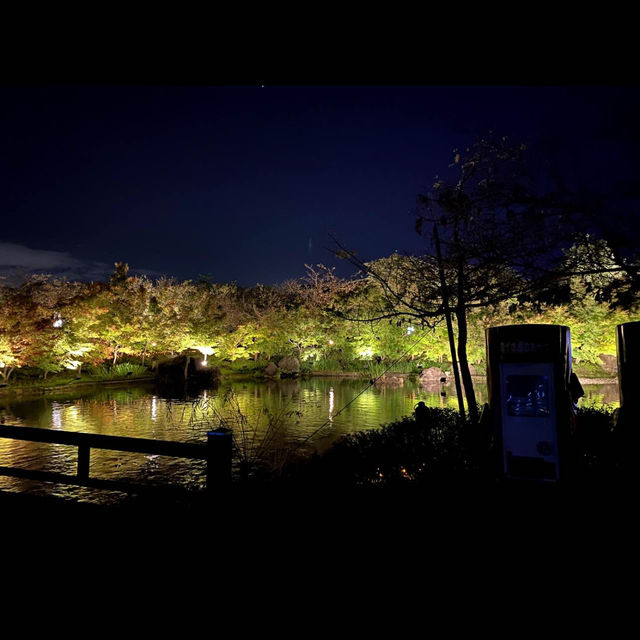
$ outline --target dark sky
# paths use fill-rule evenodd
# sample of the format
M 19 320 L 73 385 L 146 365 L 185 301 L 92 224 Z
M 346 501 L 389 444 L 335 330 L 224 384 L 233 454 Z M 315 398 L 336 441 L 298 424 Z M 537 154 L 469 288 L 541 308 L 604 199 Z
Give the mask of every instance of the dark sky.
M 304 263 L 337 264 L 325 248 L 332 245 L 328 233 L 334 233 L 364 258 L 376 258 L 397 251 L 418 251 L 421 242 L 412 229 L 414 200 L 451 161 L 452 151 L 491 129 L 545 153 L 550 164 L 559 166 L 575 184 L 606 192 L 638 181 L 638 113 L 640 90 L 630 87 L 266 87 L 69 86 L 0 88 L 0 176 L 2 219 L 0 238 L 0 274 L 11 280 L 28 271 L 58 272 L 72 277 L 103 278 L 116 260 L 123 260 L 139 271 L 188 278 L 208 273 L 216 282 L 235 280 L 244 285 L 275 282 L 304 275 Z

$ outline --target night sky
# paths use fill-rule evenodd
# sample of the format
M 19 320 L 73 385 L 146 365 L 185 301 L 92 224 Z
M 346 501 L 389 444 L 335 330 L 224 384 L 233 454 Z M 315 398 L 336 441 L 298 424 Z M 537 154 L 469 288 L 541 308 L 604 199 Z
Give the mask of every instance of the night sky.
M 605 194 L 611 206 L 625 207 L 634 199 L 639 173 L 638 87 L 283 87 L 266 85 L 242 87 L 162 86 L 69 86 L 0 88 L 0 194 L 3 218 L 0 236 L 0 275 L 13 284 L 29 272 L 50 272 L 83 279 L 105 279 L 117 260 L 127 261 L 137 273 L 193 278 L 206 273 L 216 282 L 236 281 L 240 284 L 274 283 L 304 275 L 304 263 L 336 264 L 344 275 L 352 270 L 329 254 L 331 232 L 365 259 L 381 257 L 395 251 L 420 251 L 420 238 L 413 232 L 415 196 L 426 191 L 435 175 L 445 173 L 455 147 L 463 147 L 491 129 L 544 155 L 549 167 L 561 171 L 571 185 Z

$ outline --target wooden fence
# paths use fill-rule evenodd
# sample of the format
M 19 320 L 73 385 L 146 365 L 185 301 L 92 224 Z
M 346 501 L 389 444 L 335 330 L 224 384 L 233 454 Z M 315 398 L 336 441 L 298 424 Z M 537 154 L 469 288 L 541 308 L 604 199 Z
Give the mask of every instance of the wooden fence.
M 8 467 L 0 467 L 0 474 L 33 479 L 67 483 L 99 488 L 132 491 L 153 487 L 146 485 L 91 478 L 89 473 L 91 449 L 101 449 L 206 460 L 206 474 L 207 490 L 223 489 L 232 483 L 232 434 L 230 430 L 221 428 L 207 433 L 207 442 L 202 444 L 75 432 L 41 428 L 7 425 L 0 425 L 0 438 L 74 446 L 78 448 L 77 465 L 77 474 L 73 476 L 59 473 L 19 469 Z

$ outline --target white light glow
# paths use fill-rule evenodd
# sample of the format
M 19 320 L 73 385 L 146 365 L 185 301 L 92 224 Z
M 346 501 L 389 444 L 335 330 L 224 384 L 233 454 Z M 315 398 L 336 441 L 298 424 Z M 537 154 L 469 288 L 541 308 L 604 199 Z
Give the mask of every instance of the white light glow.
M 51 406 L 52 408 L 52 428 L 57 429 L 62 429 L 62 406 L 58 403 L 54 401 Z
M 157 400 L 156 396 L 152 396 L 151 409 L 151 418 L 154 423 L 157 419 Z
M 197 346 L 193 348 L 199 351 L 204 355 L 207 356 L 207 355 L 211 355 L 214 353 L 214 349 L 212 347 L 204 346 Z
M 411 325 L 409 325 L 406 331 L 407 335 L 410 335 L 414 333 L 415 331 L 415 327 Z
M 54 328 L 58 328 L 62 327 L 63 323 L 63 319 L 59 313 L 55 313 L 55 318 L 53 322 L 53 326 Z
M 193 348 L 201 352 L 202 353 L 204 357 L 202 364 L 207 367 L 207 358 L 208 356 L 213 354 L 215 350 L 211 347 L 207 346 L 196 346 Z
M 330 387 L 329 392 L 329 422 L 333 422 L 334 400 L 334 389 Z

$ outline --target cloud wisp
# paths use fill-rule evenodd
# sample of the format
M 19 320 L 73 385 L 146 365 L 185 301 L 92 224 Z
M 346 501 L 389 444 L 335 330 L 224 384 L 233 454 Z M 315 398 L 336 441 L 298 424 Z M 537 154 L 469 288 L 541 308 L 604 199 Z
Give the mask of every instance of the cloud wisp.
M 36 249 L 13 243 L 0 242 L 0 284 L 11 286 L 18 286 L 30 275 L 38 273 L 47 273 L 70 280 L 93 281 L 107 280 L 114 269 L 113 265 L 103 262 L 82 260 L 74 257 L 67 252 Z M 138 270 L 132 268 L 133 273 L 142 273 L 154 276 L 162 275 L 154 271 L 142 269 Z

